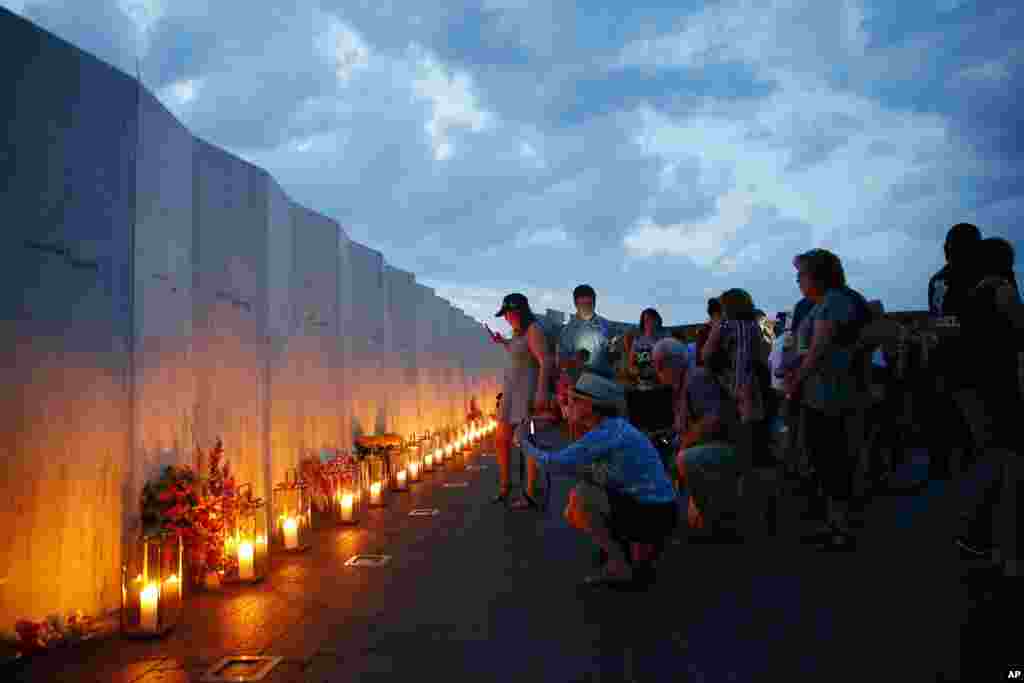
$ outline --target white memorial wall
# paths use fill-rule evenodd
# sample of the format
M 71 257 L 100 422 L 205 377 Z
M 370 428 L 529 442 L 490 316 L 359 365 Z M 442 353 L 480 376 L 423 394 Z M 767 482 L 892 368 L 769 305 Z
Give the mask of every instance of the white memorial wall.
M 0 519 L 9 533 L 0 534 L 0 631 L 9 634 L 16 620 L 79 609 L 96 616 L 119 608 L 123 543 L 137 536 L 141 488 L 167 464 L 195 464 L 196 445 L 207 451 L 220 436 L 236 479 L 264 498 L 300 457 L 326 447 L 350 448 L 354 435 L 454 426 L 464 419 L 465 390 L 459 354 L 478 352 L 457 336 L 468 332 L 449 303 L 415 282 L 414 274 L 388 267 L 381 253 L 354 242 L 336 222 L 293 203 L 267 172 L 195 137 L 135 80 L 2 9 L 0 27 L 9 59 L 0 60 L 0 112 L 8 130 L 0 160 L 0 199 L 8 217 L 0 234 L 5 262 L 0 270 L 0 360 L 6 372 L 0 389 Z M 496 372 L 475 358 L 478 377 Z

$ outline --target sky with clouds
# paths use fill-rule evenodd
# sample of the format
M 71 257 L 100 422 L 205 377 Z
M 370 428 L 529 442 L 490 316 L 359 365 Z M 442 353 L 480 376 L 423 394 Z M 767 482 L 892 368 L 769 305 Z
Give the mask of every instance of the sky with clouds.
M 942 239 L 953 222 L 968 221 L 1024 250 L 1024 132 L 1015 94 L 1024 91 L 1024 8 L 1018 0 L 790 0 L 671 0 L 551 2 L 547 0 L 294 0 L 278 11 L 247 0 L 2 0 L 0 4 L 133 75 L 138 56 L 144 82 L 195 134 L 269 170 L 294 200 L 338 220 L 350 234 L 478 318 L 488 320 L 506 291 L 525 291 L 536 309 L 572 310 L 571 288 L 584 280 L 598 289 L 598 311 L 617 320 L 635 320 L 644 307 L 655 306 L 671 325 L 702 320 L 708 295 L 744 286 L 769 313 L 790 308 L 798 297 L 791 256 L 818 245 L 841 255 L 852 285 L 892 310 L 926 308 L 927 277 L 942 265 Z

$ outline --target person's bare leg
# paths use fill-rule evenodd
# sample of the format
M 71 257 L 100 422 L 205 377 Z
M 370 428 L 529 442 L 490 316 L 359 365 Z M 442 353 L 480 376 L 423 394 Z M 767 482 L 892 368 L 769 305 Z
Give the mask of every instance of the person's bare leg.
M 538 464 L 532 457 L 527 460 L 527 469 L 526 494 L 532 498 L 536 499 L 536 483 L 538 476 Z
M 495 434 L 496 454 L 499 470 L 499 494 L 504 495 L 508 494 L 510 487 L 510 456 L 513 433 L 513 428 L 508 422 L 499 422 Z
M 629 580 L 632 576 L 632 569 L 619 543 L 612 538 L 611 532 L 602 516 L 589 513 L 585 510 L 580 510 L 579 521 L 583 524 L 585 532 L 604 550 L 608 558 L 605 570 L 607 574 Z

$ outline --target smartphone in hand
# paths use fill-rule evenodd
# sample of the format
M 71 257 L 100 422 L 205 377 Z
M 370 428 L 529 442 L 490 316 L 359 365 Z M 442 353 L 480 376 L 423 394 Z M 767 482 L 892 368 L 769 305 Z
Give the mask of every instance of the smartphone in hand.
M 490 336 L 492 342 L 497 342 L 501 341 L 501 336 L 497 333 L 495 333 L 485 322 L 484 326 Z

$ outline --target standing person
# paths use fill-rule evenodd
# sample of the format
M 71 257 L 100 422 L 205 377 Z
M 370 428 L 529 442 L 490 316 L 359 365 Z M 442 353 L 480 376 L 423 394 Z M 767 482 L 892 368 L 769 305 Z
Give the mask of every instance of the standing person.
M 722 306 L 718 299 L 713 298 L 708 300 L 707 310 L 708 320 L 701 328 L 698 332 L 695 351 L 696 355 L 696 367 L 704 367 L 703 350 L 711 331 L 712 327 L 721 320 L 722 314 Z
M 968 292 L 974 284 L 974 267 L 971 256 L 981 241 L 981 231 L 971 223 L 958 223 L 948 230 L 944 245 L 945 265 L 930 278 L 928 285 L 929 312 L 933 317 L 956 316 L 961 314 Z
M 702 351 L 706 366 L 724 378 L 726 391 L 737 401 L 737 412 L 743 424 L 752 424 L 764 419 L 765 415 L 762 365 L 767 366 L 770 347 L 763 336 L 751 296 L 745 290 L 734 289 L 724 292 L 720 299 L 723 311 L 723 318 L 712 326 L 708 339 Z M 713 360 L 720 350 L 723 354 L 720 368 L 711 367 L 717 363 Z
M 955 541 L 968 556 L 979 557 L 990 555 L 994 545 L 1000 548 L 1006 576 L 1019 576 L 1018 510 L 1017 504 L 1021 475 L 1021 439 L 1018 424 L 1024 408 L 1018 371 L 1021 342 L 1024 337 L 1024 312 L 1014 272 L 1014 251 L 1009 242 L 998 238 L 982 240 L 978 247 L 980 283 L 968 290 L 961 313 L 964 347 L 970 350 L 970 370 L 963 380 L 963 390 L 956 397 L 969 423 L 980 458 L 971 469 L 962 492 L 961 529 Z M 998 520 L 992 518 L 999 507 L 1002 511 Z
M 653 368 L 651 354 L 656 343 L 661 339 L 669 336 L 664 329 L 661 315 L 654 308 L 647 308 L 641 313 L 639 327 L 639 334 L 632 339 L 628 360 L 629 374 L 636 377 L 642 381 L 652 382 L 656 380 Z
M 854 540 L 849 528 L 849 511 L 861 438 L 862 418 L 867 391 L 863 383 L 866 354 L 857 352 L 860 331 L 870 318 L 866 299 L 847 286 L 841 261 L 835 254 L 822 249 L 814 249 L 802 255 L 795 261 L 799 267 L 797 278 L 803 295 L 815 303 L 808 315 L 797 340 L 802 354 L 799 367 L 786 373 L 786 394 L 798 397 L 805 410 L 805 445 L 826 498 L 826 523 L 820 531 L 807 538 L 824 550 L 852 549 Z
M 507 339 L 498 333 L 491 332 L 493 342 L 502 345 L 508 353 L 503 379 L 502 394 L 496 434 L 496 448 L 499 467 L 500 489 L 493 502 L 504 502 L 508 499 L 510 484 L 510 456 L 514 429 L 530 415 L 531 400 L 535 413 L 548 412 L 548 391 L 549 361 L 544 333 L 531 310 L 526 296 L 513 292 L 505 297 L 496 317 L 503 317 L 513 329 L 513 338 Z M 537 467 L 535 462 L 527 461 L 527 481 L 523 496 L 512 505 L 513 509 L 536 508 Z
M 583 469 L 587 472 L 583 482 L 575 487 L 565 514 L 571 525 L 589 535 L 608 557 L 603 573 L 584 580 L 591 585 L 613 585 L 632 582 L 637 565 L 631 551 L 635 543 L 650 547 L 642 561 L 647 571 L 653 570 L 653 564 L 677 522 L 676 493 L 667 475 L 659 454 L 647 437 L 621 417 L 625 392 L 620 384 L 592 373 L 584 372 L 571 393 L 573 419 L 585 433 L 580 440 L 560 450 L 551 452 L 540 449 L 527 438 L 522 439 L 524 451 L 551 471 L 561 471 L 576 475 Z
M 609 343 L 615 332 L 607 320 L 596 313 L 596 293 L 590 285 L 582 284 L 573 289 L 573 298 L 576 312 L 563 328 L 559 337 L 557 349 L 559 367 L 569 375 L 574 384 L 585 369 L 611 379 L 615 376 L 609 356 Z
M 965 375 L 971 372 L 963 361 L 967 352 L 959 335 L 941 335 L 930 359 L 927 386 L 916 386 L 917 394 L 926 405 L 922 413 L 931 415 L 935 425 L 929 432 L 929 479 L 946 479 L 953 475 L 951 447 L 962 445 L 965 439 L 964 426 L 951 397 L 962 390 L 968 379 Z M 948 231 L 944 245 L 945 265 L 930 278 L 928 285 L 929 314 L 932 320 L 951 317 L 959 320 L 964 312 L 970 290 L 979 280 L 975 255 L 981 241 L 981 233 L 975 225 L 959 222 Z

